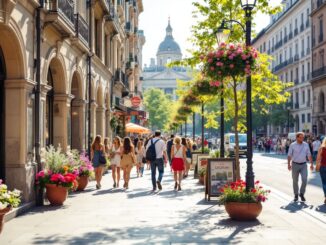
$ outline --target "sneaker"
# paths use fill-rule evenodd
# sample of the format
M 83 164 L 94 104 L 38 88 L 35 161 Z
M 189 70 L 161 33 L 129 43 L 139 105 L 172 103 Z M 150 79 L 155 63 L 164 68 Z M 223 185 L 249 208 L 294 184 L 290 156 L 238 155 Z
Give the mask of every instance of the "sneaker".
M 298 201 L 298 194 L 296 194 L 293 201 L 296 202 Z
M 303 202 L 307 201 L 306 200 L 304 196 L 304 194 L 300 194 L 301 201 Z
M 159 190 L 162 190 L 162 186 L 160 182 L 158 181 L 156 182 Z

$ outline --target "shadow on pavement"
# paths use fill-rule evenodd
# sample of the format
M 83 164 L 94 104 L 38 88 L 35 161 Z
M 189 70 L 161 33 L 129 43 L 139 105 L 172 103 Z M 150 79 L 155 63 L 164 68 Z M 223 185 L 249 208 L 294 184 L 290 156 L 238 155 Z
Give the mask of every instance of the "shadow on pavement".
M 125 192 L 125 190 L 121 188 L 112 188 L 108 189 L 104 189 L 98 190 L 92 194 L 93 196 L 107 194 L 118 193 Z
M 283 155 L 272 153 L 261 153 L 260 155 L 264 157 L 268 157 L 273 158 L 283 159 L 285 160 L 287 159 L 287 155 L 283 154 L 285 155 Z
M 291 213 L 295 213 L 301 210 L 306 209 L 313 209 L 313 205 L 308 205 L 302 202 L 290 202 L 288 205 L 284 206 L 283 206 L 280 208 L 288 211 Z
M 317 209 L 314 209 L 318 212 L 326 213 L 326 204 L 322 204 L 324 205 L 321 205 L 315 208 Z

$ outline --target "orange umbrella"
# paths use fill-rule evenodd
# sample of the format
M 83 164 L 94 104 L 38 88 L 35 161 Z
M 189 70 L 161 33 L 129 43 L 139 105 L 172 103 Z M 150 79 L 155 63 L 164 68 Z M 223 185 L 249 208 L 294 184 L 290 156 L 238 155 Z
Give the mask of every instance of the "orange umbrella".
M 133 123 L 130 123 L 126 124 L 126 132 L 130 133 L 147 134 L 151 132 L 151 130 L 147 128 L 141 126 Z

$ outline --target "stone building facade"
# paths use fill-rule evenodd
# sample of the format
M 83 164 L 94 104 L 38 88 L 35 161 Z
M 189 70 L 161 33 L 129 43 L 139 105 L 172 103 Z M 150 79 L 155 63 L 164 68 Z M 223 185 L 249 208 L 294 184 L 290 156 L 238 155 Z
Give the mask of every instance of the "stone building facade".
M 81 150 L 86 150 L 91 139 L 99 133 L 103 137 L 112 137 L 112 132 L 109 121 L 119 109 L 124 117 L 128 114 L 120 100 L 137 86 L 140 74 L 136 58 L 139 54 L 138 16 L 143 10 L 142 0 L 93 0 L 89 1 L 59 0 L 48 1 L 38 0 L 0 0 L 0 125 L 0 178 L 4 179 L 10 188 L 22 189 L 24 202 L 34 200 L 34 181 L 36 169 L 35 158 L 36 135 L 40 135 L 40 148 L 52 145 Z M 39 118 L 36 114 L 36 94 L 38 81 L 40 88 L 40 103 Z M 37 10 L 40 14 L 40 27 L 41 35 L 40 42 L 37 41 Z M 39 82 L 36 74 L 38 65 L 40 67 Z M 40 57 L 36 54 L 39 46 Z
M 326 46 L 326 35 L 324 38 L 324 34 L 326 30 L 325 22 L 324 21 L 326 17 L 326 1 L 320 0 L 312 0 L 312 11 L 311 15 L 312 21 L 312 68 L 313 70 L 312 75 L 312 79 L 311 83 L 313 88 L 313 130 L 315 134 L 326 134 L 326 110 L 325 106 L 326 84 L 326 60 L 325 56 Z
M 291 127 L 290 131 L 303 131 L 308 133 L 312 133 L 312 109 L 313 101 L 312 97 L 311 76 L 312 67 L 311 62 L 311 22 L 310 18 L 311 8 L 311 2 L 303 0 L 283 0 L 283 10 L 279 13 L 270 17 L 270 23 L 267 27 L 263 29 L 253 41 L 253 45 L 261 52 L 271 55 L 273 59 L 271 66 L 273 73 L 279 76 L 279 79 L 285 82 L 293 82 L 295 85 L 288 89 L 291 94 L 289 104 L 289 108 L 285 108 L 285 110 L 289 109 L 291 114 L 295 120 L 294 127 Z M 285 121 L 284 126 L 277 126 L 269 125 L 267 132 L 268 135 L 278 135 L 288 133 L 287 124 Z

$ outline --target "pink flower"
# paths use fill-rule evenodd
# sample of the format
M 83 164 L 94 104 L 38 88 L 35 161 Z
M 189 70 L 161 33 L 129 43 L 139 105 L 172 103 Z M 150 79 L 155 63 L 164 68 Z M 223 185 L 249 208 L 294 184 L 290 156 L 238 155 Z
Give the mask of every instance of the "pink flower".
M 37 181 L 39 178 L 43 178 L 45 175 L 45 174 L 44 170 L 41 170 L 41 171 L 37 173 L 36 178 Z
M 242 59 L 242 60 L 246 60 L 247 58 L 248 57 L 244 54 L 241 55 Z
M 208 58 L 208 63 L 212 63 L 213 61 L 213 59 L 211 57 L 209 60 Z
M 218 71 L 218 75 L 221 75 L 223 73 L 220 71 Z
M 230 59 L 228 60 L 233 60 L 234 56 L 232 55 L 231 54 L 228 58 Z
M 53 174 L 50 179 L 51 182 L 65 182 L 64 176 L 60 174 Z
M 229 68 L 230 67 L 232 70 L 234 68 L 234 64 L 230 64 Z
M 214 71 L 215 69 L 212 65 L 210 68 L 211 71 Z
M 229 47 L 231 49 L 235 49 L 235 48 L 234 44 L 230 44 Z
M 224 64 L 222 62 L 218 62 L 215 64 L 219 67 L 222 67 Z

